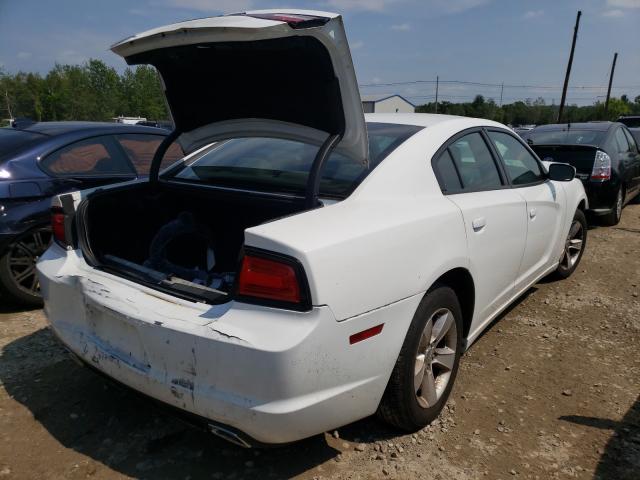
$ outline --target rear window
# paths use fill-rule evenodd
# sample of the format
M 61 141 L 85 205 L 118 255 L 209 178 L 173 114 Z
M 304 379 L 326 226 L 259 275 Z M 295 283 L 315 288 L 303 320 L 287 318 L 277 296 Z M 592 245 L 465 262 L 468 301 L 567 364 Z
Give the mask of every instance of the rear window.
M 293 193 L 304 193 L 306 186 L 307 178 L 317 151 L 317 146 L 295 141 L 272 138 L 253 137 L 232 139 L 217 143 L 194 158 L 178 172 L 170 172 L 172 177 L 183 181 L 241 188 L 253 188 L 265 191 Z M 338 153 L 333 153 L 323 166 L 320 188 L 321 195 L 343 197 L 349 195 L 362 179 L 399 145 L 422 128 L 416 126 L 373 123 L 368 125 L 370 169 L 367 169 L 362 165 Z
M 579 144 L 599 146 L 603 142 L 607 131 L 591 130 L 548 130 L 536 131 L 535 129 L 527 133 L 526 139 L 529 144 L 540 145 L 574 145 Z
M 0 128 L 0 160 L 3 160 L 14 154 L 20 150 L 28 148 L 46 139 L 43 135 L 10 128 Z

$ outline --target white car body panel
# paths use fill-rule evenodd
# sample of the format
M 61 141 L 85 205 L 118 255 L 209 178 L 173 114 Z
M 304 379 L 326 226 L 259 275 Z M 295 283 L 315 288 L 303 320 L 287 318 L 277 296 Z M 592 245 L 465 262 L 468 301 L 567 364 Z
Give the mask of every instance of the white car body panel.
M 525 208 L 521 198 L 512 188 L 467 194 L 463 193 L 447 197 L 458 206 L 463 213 L 467 243 L 467 249 L 470 260 L 469 270 L 476 286 L 476 314 L 471 328 L 473 329 L 478 320 L 486 318 L 514 295 L 515 284 L 526 241 L 526 229 Z

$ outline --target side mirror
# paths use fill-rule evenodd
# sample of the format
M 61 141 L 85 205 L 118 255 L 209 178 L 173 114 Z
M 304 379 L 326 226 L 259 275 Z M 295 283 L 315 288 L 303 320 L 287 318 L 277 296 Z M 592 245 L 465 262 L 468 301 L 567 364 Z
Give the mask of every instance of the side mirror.
M 549 165 L 548 174 L 548 178 L 555 181 L 564 181 L 568 182 L 574 179 L 576 175 L 576 169 L 572 166 L 568 164 L 560 163 L 553 163 Z

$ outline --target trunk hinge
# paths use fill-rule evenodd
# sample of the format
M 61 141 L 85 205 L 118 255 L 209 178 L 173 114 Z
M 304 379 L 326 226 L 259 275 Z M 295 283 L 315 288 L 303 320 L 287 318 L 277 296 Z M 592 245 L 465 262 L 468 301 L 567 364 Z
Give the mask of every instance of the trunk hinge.
M 318 199 L 321 177 L 321 172 L 325 162 L 333 149 L 341 139 L 341 135 L 337 134 L 329 135 L 320 148 L 315 157 L 309 175 L 306 188 L 305 206 L 309 209 L 315 208 L 319 203 Z
M 160 168 L 164 155 L 174 141 L 180 136 L 181 132 L 177 130 L 173 130 L 170 134 L 165 137 L 158 147 L 153 157 L 150 168 L 149 175 L 149 182 L 152 183 L 157 181 L 159 176 L 159 172 Z

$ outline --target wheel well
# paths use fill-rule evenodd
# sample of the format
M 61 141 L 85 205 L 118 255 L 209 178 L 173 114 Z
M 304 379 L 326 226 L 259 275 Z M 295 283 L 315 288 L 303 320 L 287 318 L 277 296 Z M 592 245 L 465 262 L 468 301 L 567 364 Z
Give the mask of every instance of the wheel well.
M 582 211 L 584 212 L 586 208 L 586 203 L 584 199 L 582 200 L 581 200 L 577 208 Z
M 434 284 L 445 285 L 454 290 L 459 300 L 463 316 L 464 333 L 463 337 L 466 338 L 468 335 L 473 317 L 475 300 L 475 288 L 472 276 L 466 268 L 455 268 L 442 275 Z

